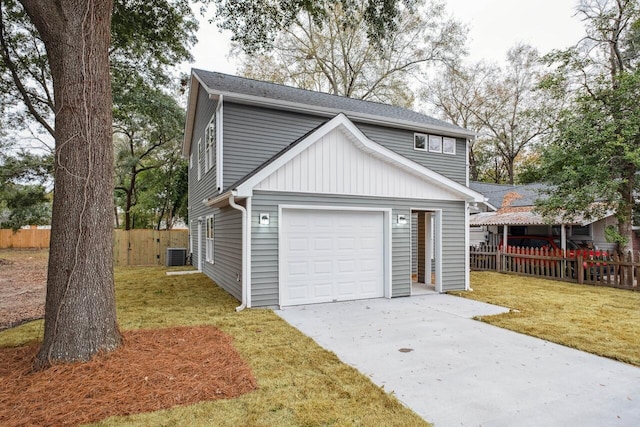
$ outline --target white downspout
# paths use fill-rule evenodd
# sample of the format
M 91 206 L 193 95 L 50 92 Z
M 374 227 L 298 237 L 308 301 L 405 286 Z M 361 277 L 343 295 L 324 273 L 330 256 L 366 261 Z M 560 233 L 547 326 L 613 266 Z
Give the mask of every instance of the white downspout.
M 241 305 L 235 308 L 237 312 L 241 311 L 247 307 L 247 251 L 248 247 L 247 243 L 248 237 L 246 232 L 247 216 L 247 210 L 242 206 L 235 203 L 235 197 L 233 192 L 231 192 L 229 198 L 229 205 L 233 208 L 241 211 L 242 215 L 242 276 L 241 280 L 242 284 L 242 290 Z
M 465 290 L 469 291 L 473 291 L 470 284 L 470 206 L 470 202 L 465 201 Z

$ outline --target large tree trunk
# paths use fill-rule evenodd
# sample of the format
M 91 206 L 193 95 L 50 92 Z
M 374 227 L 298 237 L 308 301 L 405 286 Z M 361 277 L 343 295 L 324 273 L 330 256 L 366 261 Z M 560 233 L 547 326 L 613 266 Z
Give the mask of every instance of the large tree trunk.
M 110 26 L 112 2 L 108 0 L 20 0 L 45 43 L 53 80 L 55 103 L 55 182 L 45 315 L 44 341 L 35 362 L 40 368 L 59 362 L 87 360 L 97 352 L 113 350 L 121 344 L 121 336 L 117 327 L 113 270 L 113 185 L 112 104 L 108 52 L 110 44 Z

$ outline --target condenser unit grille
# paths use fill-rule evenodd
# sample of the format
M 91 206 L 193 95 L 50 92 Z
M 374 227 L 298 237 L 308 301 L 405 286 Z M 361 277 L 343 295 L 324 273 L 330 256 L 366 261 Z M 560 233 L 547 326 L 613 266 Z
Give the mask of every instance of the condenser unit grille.
M 186 254 L 187 248 L 167 248 L 166 259 L 166 267 L 177 266 L 184 266 L 186 262 Z

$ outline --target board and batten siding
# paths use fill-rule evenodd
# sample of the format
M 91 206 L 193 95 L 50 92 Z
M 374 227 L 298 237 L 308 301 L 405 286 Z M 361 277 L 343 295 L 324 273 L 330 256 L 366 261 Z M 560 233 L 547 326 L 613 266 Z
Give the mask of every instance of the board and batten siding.
M 238 104 L 226 101 L 224 103 L 223 130 L 224 188 L 226 189 L 264 163 L 283 149 L 331 118 L 293 112 Z M 385 147 L 461 184 L 466 186 L 466 140 L 457 138 L 455 155 L 414 150 L 413 143 L 414 132 L 410 131 L 360 123 L 354 120 L 355 124 L 367 137 Z
M 396 219 L 398 214 L 409 216 L 411 209 L 442 210 L 443 234 L 443 290 L 464 289 L 465 250 L 464 245 L 464 202 L 456 201 L 421 200 L 296 193 L 255 191 L 252 198 L 251 273 L 251 303 L 253 307 L 277 306 L 279 302 L 278 297 L 279 271 L 278 258 L 278 209 L 280 205 L 323 206 L 366 208 L 377 209 L 381 208 L 392 209 L 391 231 L 392 239 L 391 245 L 392 249 L 392 297 L 409 296 L 411 291 L 411 228 L 410 224 L 398 225 Z M 258 218 L 260 213 L 270 213 L 270 225 L 259 225 Z M 459 223 L 458 218 L 462 218 L 462 225 L 458 228 Z

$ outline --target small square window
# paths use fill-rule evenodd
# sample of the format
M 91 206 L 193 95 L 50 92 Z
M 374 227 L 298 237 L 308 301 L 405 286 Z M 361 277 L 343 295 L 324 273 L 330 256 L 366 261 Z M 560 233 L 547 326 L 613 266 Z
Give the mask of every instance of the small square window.
M 426 142 L 427 136 L 422 134 L 415 134 L 414 137 L 414 149 L 419 150 L 426 150 Z
M 442 152 L 446 154 L 455 154 L 456 142 L 455 138 L 444 137 L 443 139 Z
M 429 142 L 429 151 L 432 152 L 441 153 L 442 151 L 442 145 L 443 141 L 441 136 L 431 135 L 430 134 L 428 138 Z

